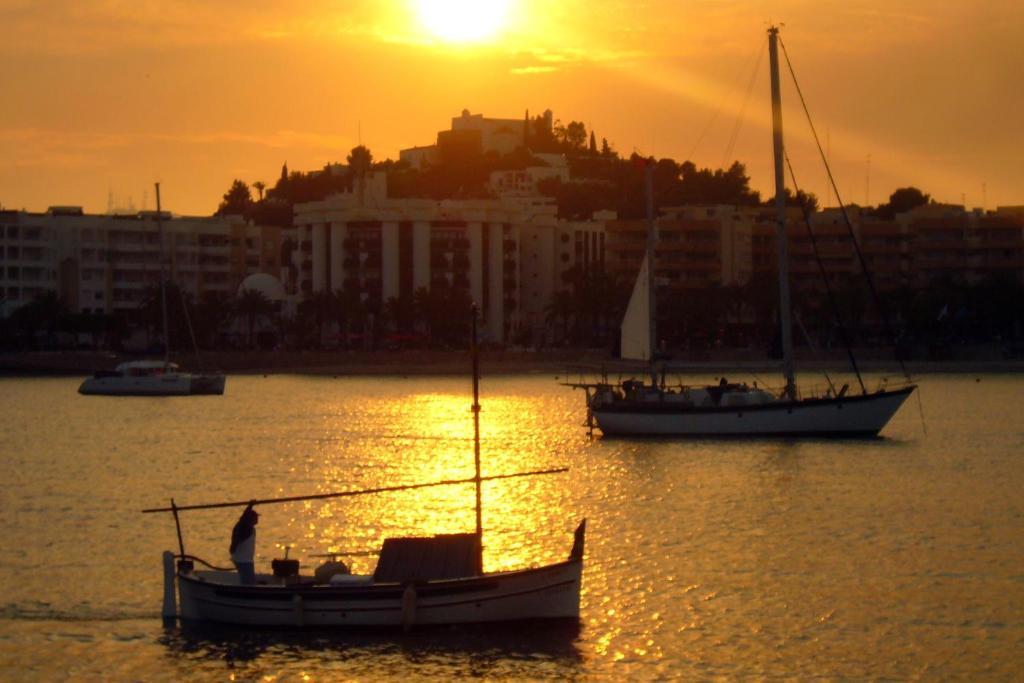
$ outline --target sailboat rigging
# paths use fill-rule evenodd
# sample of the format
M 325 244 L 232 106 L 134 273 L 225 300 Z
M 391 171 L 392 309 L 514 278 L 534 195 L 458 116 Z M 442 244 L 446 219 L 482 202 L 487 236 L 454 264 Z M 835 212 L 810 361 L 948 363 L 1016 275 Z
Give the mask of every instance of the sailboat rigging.
M 170 351 L 165 264 L 163 218 L 160 200 L 160 184 L 155 182 L 156 200 L 156 219 L 159 247 L 159 264 L 161 321 L 164 345 L 164 356 L 161 361 L 153 360 L 130 361 L 118 364 L 114 371 L 100 371 L 83 381 L 78 392 L 85 395 L 136 396 L 219 395 L 224 393 L 226 378 L 222 372 L 207 372 L 189 373 L 180 371 L 179 366 L 170 360 Z M 188 316 L 187 306 L 182 294 L 182 303 L 194 349 L 198 358 L 198 349 Z
M 655 236 L 650 164 L 647 170 L 648 237 L 645 255 L 622 328 L 622 357 L 649 362 L 650 383 L 632 379 L 614 385 L 606 380 L 594 383 L 570 382 L 565 384 L 587 391 L 588 423 L 608 435 L 755 436 L 876 436 L 917 386 L 910 381 L 898 386 L 880 385 L 873 393 L 865 387 L 858 371 L 861 394 L 848 394 L 848 384 L 837 391 L 832 386 L 823 396 L 799 390 L 795 376 L 786 220 L 785 159 L 778 50 L 778 27 L 768 29 L 774 166 L 778 290 L 784 388 L 777 393 L 743 383 L 729 383 L 724 377 L 718 385 L 669 388 L 658 380 L 654 302 Z

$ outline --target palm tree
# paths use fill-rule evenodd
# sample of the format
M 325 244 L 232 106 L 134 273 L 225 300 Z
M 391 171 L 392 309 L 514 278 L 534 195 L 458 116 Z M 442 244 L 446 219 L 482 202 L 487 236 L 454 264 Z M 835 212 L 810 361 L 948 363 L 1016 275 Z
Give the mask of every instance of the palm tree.
M 258 191 L 259 197 L 259 201 L 262 201 L 264 196 L 264 191 L 267 185 L 261 181 L 256 181 L 252 183 L 252 187 Z
M 304 321 L 312 323 L 316 329 L 316 347 L 322 347 L 326 324 L 333 319 L 336 303 L 334 293 L 328 290 L 322 290 L 314 292 L 306 299 L 299 304 L 299 318 Z
M 275 306 L 261 291 L 247 288 L 241 291 L 235 302 L 235 312 L 237 316 L 246 320 L 248 329 L 248 346 L 252 348 L 255 325 L 259 318 L 271 316 L 275 310 Z
M 545 309 L 546 317 L 546 322 L 550 324 L 561 320 L 562 324 L 562 340 L 567 341 L 569 337 L 569 322 L 576 312 L 576 302 L 573 293 L 567 289 L 563 289 L 552 294 L 551 300 Z
M 411 333 L 414 322 L 414 298 L 406 294 L 395 297 L 390 297 L 384 303 L 383 313 L 393 326 L 395 331 L 401 333 Z
M 209 346 L 217 339 L 218 333 L 230 320 L 232 316 L 232 304 L 229 294 L 217 291 L 206 291 L 201 296 L 192 318 L 198 345 L 203 346 Z
M 34 346 L 36 331 L 45 330 L 48 346 L 52 347 L 56 345 L 56 333 L 66 326 L 70 315 L 70 310 L 65 301 L 55 291 L 46 291 L 15 311 L 10 318 L 15 327 L 22 330 L 30 340 L 30 345 Z
M 430 291 L 425 287 L 418 287 L 413 294 L 413 312 L 414 326 L 421 325 L 420 329 L 430 335 L 431 331 L 431 298 Z
M 332 317 L 337 323 L 342 337 L 343 343 L 347 348 L 348 342 L 348 334 L 352 327 L 356 327 L 361 330 L 365 327 L 366 318 L 368 313 L 368 308 L 357 291 L 349 289 L 342 289 L 334 292 L 334 301 L 332 309 Z

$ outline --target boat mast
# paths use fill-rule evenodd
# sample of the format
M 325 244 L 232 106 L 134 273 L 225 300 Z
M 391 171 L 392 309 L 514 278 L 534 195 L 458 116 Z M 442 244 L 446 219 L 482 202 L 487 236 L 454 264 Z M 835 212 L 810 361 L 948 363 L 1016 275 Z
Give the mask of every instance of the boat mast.
M 775 195 L 777 229 L 779 294 L 781 337 L 783 357 L 783 371 L 786 383 L 784 395 L 791 400 L 796 398 L 793 357 L 791 311 L 788 269 L 788 253 L 786 233 L 786 204 L 784 170 L 784 155 L 781 98 L 778 55 L 778 27 L 773 26 L 768 29 L 773 129 L 773 151 L 774 155 Z
M 658 374 L 655 361 L 655 354 L 657 346 L 656 313 L 655 247 L 657 237 L 654 216 L 653 185 L 654 164 L 652 159 L 647 159 L 645 163 L 645 183 L 647 226 L 646 252 L 647 270 L 648 315 L 649 332 L 648 349 L 651 383 L 652 388 L 657 386 Z
M 479 356 L 477 340 L 477 309 L 474 304 L 471 313 L 472 318 L 471 327 L 471 350 L 473 377 L 473 403 L 472 408 L 474 427 L 474 449 L 476 508 L 476 533 L 482 554 L 482 507 L 481 484 L 480 449 L 479 420 L 480 407 L 479 402 Z M 482 574 L 482 566 L 480 566 L 477 571 Z M 482 555 L 477 559 L 482 564 Z
M 164 235 L 162 223 L 160 195 L 160 184 L 155 182 L 156 206 L 156 217 L 159 241 L 160 286 L 163 333 L 164 338 L 165 352 L 164 356 L 165 364 L 165 369 L 169 367 L 170 362 L 168 320 L 165 280 L 164 261 Z

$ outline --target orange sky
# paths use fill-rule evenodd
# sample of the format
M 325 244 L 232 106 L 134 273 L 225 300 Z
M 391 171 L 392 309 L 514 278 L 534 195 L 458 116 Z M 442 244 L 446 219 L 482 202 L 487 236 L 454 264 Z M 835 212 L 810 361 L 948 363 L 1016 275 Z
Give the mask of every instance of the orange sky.
M 998 204 L 1024 204 L 1024 90 L 1020 86 L 1024 65 L 1024 4 L 1017 0 L 926 2 L 922 0 L 757 0 L 510 0 L 499 34 L 470 45 L 447 42 L 424 29 L 416 0 L 219 0 L 0 0 L 0 93 L 0 206 L 40 211 L 53 204 L 83 205 L 89 212 L 104 212 L 111 192 L 117 207 L 153 208 L 152 181 L 161 180 L 164 207 L 183 214 L 210 214 L 234 178 L 273 183 L 285 161 L 291 170 L 310 170 L 344 158 L 360 137 L 377 158 L 397 158 L 399 148 L 428 143 L 464 108 L 488 116 L 516 118 L 550 108 L 561 121 L 581 120 L 621 151 L 666 156 L 717 167 L 737 159 L 747 164 L 754 186 L 764 192 L 770 185 L 767 56 L 758 61 L 769 22 L 784 22 L 783 36 L 846 201 L 879 203 L 897 187 L 914 184 L 942 201 L 994 208 Z M 792 86 L 785 87 L 787 143 L 801 186 L 825 199 L 824 170 L 814 159 Z

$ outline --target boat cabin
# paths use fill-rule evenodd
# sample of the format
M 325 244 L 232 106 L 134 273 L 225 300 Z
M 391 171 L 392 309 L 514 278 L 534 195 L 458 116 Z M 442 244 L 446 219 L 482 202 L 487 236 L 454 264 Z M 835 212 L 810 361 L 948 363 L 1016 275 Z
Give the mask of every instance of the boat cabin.
M 132 377 L 141 377 L 161 375 L 167 373 L 178 371 L 179 366 L 175 363 L 160 361 L 147 360 L 143 361 L 132 361 L 122 363 L 116 366 L 115 371 L 118 375 Z

